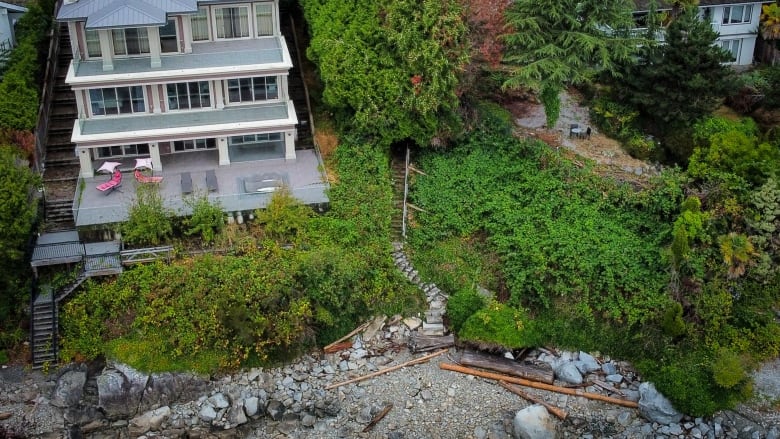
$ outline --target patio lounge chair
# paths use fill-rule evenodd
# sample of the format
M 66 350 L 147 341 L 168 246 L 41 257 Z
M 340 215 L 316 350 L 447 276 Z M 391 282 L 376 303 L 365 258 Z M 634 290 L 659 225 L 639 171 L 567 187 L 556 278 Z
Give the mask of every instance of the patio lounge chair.
M 182 193 L 185 194 L 189 194 L 193 192 L 193 188 L 191 175 L 189 172 L 185 172 L 181 174 L 181 183 Z
M 217 178 L 214 170 L 208 170 L 205 175 L 206 179 L 206 184 L 209 192 L 214 192 L 218 190 L 218 187 Z
M 134 173 L 136 180 L 140 183 L 159 183 L 163 180 L 163 176 L 147 176 L 141 173 L 140 169 L 135 169 Z
M 122 175 L 119 169 L 115 169 L 113 173 L 112 179 L 106 182 L 102 183 L 95 188 L 107 195 L 112 192 L 120 186 L 122 182 Z

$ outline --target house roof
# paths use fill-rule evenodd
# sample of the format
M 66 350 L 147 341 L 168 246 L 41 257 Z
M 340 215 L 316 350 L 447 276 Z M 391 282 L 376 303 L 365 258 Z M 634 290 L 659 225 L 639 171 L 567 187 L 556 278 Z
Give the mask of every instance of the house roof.
M 743 4 L 754 3 L 761 4 L 761 1 L 735 0 L 700 0 L 698 6 L 700 7 L 724 5 L 735 4 Z M 652 0 L 634 0 L 635 11 L 648 11 Z M 672 9 L 671 3 L 663 0 L 656 0 L 657 10 L 667 10 Z
M 197 13 L 197 0 L 77 0 L 70 3 L 63 3 L 56 18 L 61 21 L 77 21 L 86 20 L 86 28 L 90 29 L 166 25 L 168 14 L 187 13 Z
M 4 2 L 0 2 L 0 8 L 6 9 L 13 12 L 27 12 L 27 8 L 17 5 L 9 3 Z

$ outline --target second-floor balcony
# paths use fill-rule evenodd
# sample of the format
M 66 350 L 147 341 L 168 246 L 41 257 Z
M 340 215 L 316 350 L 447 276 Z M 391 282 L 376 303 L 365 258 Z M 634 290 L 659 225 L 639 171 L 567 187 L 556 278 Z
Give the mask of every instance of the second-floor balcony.
M 127 83 L 138 84 L 155 81 L 191 79 L 193 77 L 217 77 L 228 75 L 232 76 L 277 73 L 285 73 L 293 66 L 284 37 L 268 37 L 268 38 L 222 41 L 193 44 L 191 53 L 164 54 L 160 56 L 160 67 L 151 67 L 151 56 L 141 56 L 112 59 L 113 69 L 105 71 L 103 59 L 72 61 L 65 80 L 69 85 L 78 87 L 105 84 Z

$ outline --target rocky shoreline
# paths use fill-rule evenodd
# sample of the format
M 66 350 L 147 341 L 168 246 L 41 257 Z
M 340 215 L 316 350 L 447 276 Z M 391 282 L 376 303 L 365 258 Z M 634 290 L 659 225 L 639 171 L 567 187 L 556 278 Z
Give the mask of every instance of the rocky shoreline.
M 404 368 L 357 383 L 326 390 L 327 386 L 398 364 L 415 357 L 405 348 L 412 331 L 399 315 L 373 334 L 359 334 L 350 347 L 331 354 L 315 353 L 301 357 L 295 363 L 274 369 L 254 369 L 216 378 L 189 374 L 143 374 L 123 364 L 71 364 L 48 376 L 12 368 L 0 369 L 0 420 L 0 426 L 23 437 L 50 438 L 286 438 L 469 438 L 488 439 L 529 437 L 702 438 L 778 438 L 780 417 L 777 412 L 723 412 L 709 419 L 691 418 L 678 413 L 647 383 L 642 383 L 630 364 L 580 352 L 533 351 L 523 360 L 548 365 L 555 371 L 555 384 L 602 383 L 583 386 L 583 391 L 616 395 L 639 402 L 638 410 L 572 396 L 528 389 L 529 393 L 569 413 L 563 422 L 507 391 L 493 381 L 439 369 L 438 363 L 457 361 L 459 350 L 454 348 L 427 363 Z M 362 432 L 376 415 L 392 403 L 392 408 L 370 431 Z M 546 427 L 526 433 L 523 428 L 539 424 Z

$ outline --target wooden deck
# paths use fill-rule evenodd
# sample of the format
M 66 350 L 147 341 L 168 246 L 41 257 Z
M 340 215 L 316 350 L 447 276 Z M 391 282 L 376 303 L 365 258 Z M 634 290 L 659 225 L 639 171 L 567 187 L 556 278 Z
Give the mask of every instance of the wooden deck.
M 235 163 L 219 167 L 217 150 L 208 150 L 162 156 L 163 171 L 153 174 L 164 178 L 158 187 L 164 204 L 177 215 L 190 215 L 191 210 L 182 193 L 181 173 L 189 173 L 192 179 L 194 196 L 205 196 L 212 202 L 218 202 L 226 212 L 249 211 L 266 207 L 273 193 L 247 193 L 245 182 L 272 173 L 282 175 L 294 197 L 307 204 L 319 204 L 329 202 L 326 193 L 329 185 L 323 180 L 321 160 L 314 150 L 296 151 L 297 160 L 287 161 L 282 158 Z M 127 219 L 128 212 L 135 199 L 135 193 L 139 184 L 133 177 L 130 171 L 134 165 L 134 160 L 127 159 L 119 168 L 126 172 L 120 188 L 109 194 L 104 194 L 96 189 L 97 185 L 107 180 L 110 176 L 98 175 L 93 178 L 83 179 L 75 195 L 74 212 L 77 227 L 120 222 Z M 207 171 L 214 171 L 217 183 L 217 191 L 209 191 L 206 178 Z

